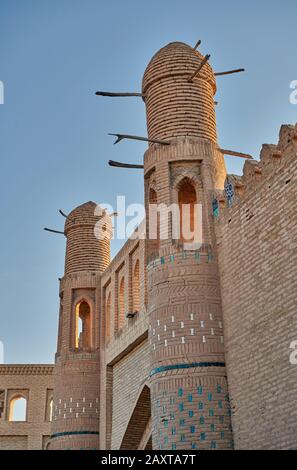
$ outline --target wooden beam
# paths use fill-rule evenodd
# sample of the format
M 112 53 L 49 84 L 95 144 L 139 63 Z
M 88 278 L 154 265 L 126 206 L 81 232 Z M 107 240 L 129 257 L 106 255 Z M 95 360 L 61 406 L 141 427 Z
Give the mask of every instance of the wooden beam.
M 235 69 L 227 71 L 222 72 L 218 72 L 214 73 L 215 76 L 219 76 L 231 74 L 242 72 L 246 71 L 245 70 L 244 68 L 239 68 L 241 69 Z
M 138 97 L 142 97 L 145 96 L 141 93 L 137 93 L 121 92 L 120 93 L 110 92 L 98 91 L 94 94 L 98 96 L 116 97 L 132 97 L 136 96 Z
M 170 142 L 161 140 L 145 138 L 145 137 L 131 135 L 112 133 L 107 134 L 110 135 L 118 137 L 114 143 L 115 144 L 116 144 L 122 140 L 124 139 L 128 139 L 142 141 L 150 142 L 159 144 L 164 145 L 170 145 Z
M 225 155 L 227 155 L 239 157 L 249 159 L 253 159 L 253 157 L 249 154 L 238 152 L 231 150 L 223 149 L 219 148 L 218 150 Z
M 108 163 L 110 166 L 115 167 L 123 168 L 138 169 L 143 169 L 144 167 L 143 165 L 133 164 L 124 163 L 111 160 L 109 160 Z
M 208 53 L 202 60 L 198 67 L 195 71 L 190 77 L 188 80 L 188 82 L 192 82 L 193 80 L 198 74 L 203 67 L 207 62 L 209 60 L 210 56 Z
M 198 40 L 193 49 L 195 50 L 200 46 L 201 42 L 201 40 Z
M 65 233 L 61 231 L 56 230 L 47 228 L 45 226 L 44 230 L 50 232 L 54 233 L 59 234 L 65 235 Z
M 59 208 L 59 212 L 63 217 L 67 218 L 67 215 L 60 209 Z

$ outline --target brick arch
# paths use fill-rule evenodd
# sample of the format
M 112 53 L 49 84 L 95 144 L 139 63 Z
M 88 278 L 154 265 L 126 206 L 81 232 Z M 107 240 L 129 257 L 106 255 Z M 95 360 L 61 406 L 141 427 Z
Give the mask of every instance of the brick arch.
M 8 421 L 12 422 L 15 421 L 25 421 L 27 420 L 28 410 L 28 398 L 27 394 L 18 391 L 18 392 L 13 393 L 9 398 L 8 409 Z M 18 401 L 22 401 L 22 407 L 21 412 L 22 416 L 21 419 L 16 419 L 14 414 L 15 412 L 15 406 Z
M 92 332 L 93 332 L 94 318 L 94 304 L 92 300 L 87 296 L 83 294 L 78 297 L 75 301 L 73 305 L 73 309 L 74 331 L 74 347 L 77 349 L 93 349 L 94 340 Z M 76 335 L 77 335 L 78 319 L 78 310 L 82 303 L 88 304 L 89 310 L 88 317 L 86 320 L 85 326 L 87 329 L 85 332 L 85 338 L 86 343 L 82 347 L 77 344 L 77 340 Z
M 198 189 L 202 188 L 202 183 L 199 177 L 193 172 L 189 170 L 185 170 L 175 178 L 173 186 L 173 190 L 177 192 L 178 192 L 181 186 L 184 182 L 186 180 L 188 180 L 194 187 L 197 193 Z
M 151 406 L 150 389 L 146 384 L 144 386 L 139 394 L 135 404 L 134 408 L 124 435 L 121 443 L 120 450 L 134 450 L 138 449 L 151 417 Z

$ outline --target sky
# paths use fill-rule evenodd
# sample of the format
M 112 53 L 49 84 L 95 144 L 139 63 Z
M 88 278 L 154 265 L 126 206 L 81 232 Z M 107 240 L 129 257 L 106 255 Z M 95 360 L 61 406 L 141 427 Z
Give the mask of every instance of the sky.
M 127 203 L 143 203 L 142 170 L 124 170 L 112 168 L 106 164 L 109 159 L 141 164 L 146 143 L 126 141 L 114 146 L 109 131 L 146 136 L 145 104 L 138 98 L 115 99 L 101 98 L 94 95 L 95 90 L 140 92 L 143 72 L 152 55 L 169 42 L 180 41 L 193 45 L 201 38 L 200 52 L 211 54 L 210 62 L 215 72 L 244 67 L 247 72 L 217 78 L 217 125 L 220 146 L 251 154 L 258 159 L 262 143 L 277 143 L 279 129 L 282 123 L 294 124 L 297 120 L 297 106 L 289 103 L 290 83 L 297 79 L 296 30 L 297 0 L 267 0 L 243 2 L 232 0 L 124 0 L 0 0 L 0 77 L 4 90 L 4 103 L 0 105 L 0 213 L 1 219 L 0 242 L 0 339 L 3 343 L 5 363 L 53 363 L 56 346 L 58 315 L 58 278 L 63 276 L 65 245 L 65 237 L 42 231 L 45 226 L 63 231 L 64 220 L 57 210 L 68 212 L 81 203 L 91 200 L 116 206 L 116 195 L 124 195 Z M 243 162 L 240 158 L 225 157 L 228 173 L 241 174 Z M 116 253 L 123 241 L 112 241 L 112 254 Z

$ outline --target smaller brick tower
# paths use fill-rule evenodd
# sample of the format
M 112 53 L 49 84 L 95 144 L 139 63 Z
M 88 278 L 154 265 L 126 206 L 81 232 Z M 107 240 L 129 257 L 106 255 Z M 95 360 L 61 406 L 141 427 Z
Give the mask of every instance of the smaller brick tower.
M 54 385 L 54 397 L 52 431 L 49 448 L 55 450 L 61 449 L 86 450 L 99 448 L 99 374 L 100 370 L 99 353 L 99 330 L 101 274 L 109 264 L 110 258 L 110 240 L 108 236 L 104 239 L 98 239 L 95 235 L 94 229 L 99 227 L 102 222 L 103 211 L 93 202 L 88 202 L 73 210 L 67 217 L 65 225 L 65 233 L 67 240 L 65 267 L 65 274 L 60 283 L 60 308 L 58 341 L 55 366 Z M 103 230 L 108 233 L 106 225 Z

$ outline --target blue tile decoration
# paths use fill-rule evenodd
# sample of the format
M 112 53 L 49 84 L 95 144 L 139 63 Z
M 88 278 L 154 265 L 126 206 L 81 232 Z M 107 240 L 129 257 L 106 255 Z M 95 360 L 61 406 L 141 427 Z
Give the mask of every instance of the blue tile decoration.
M 50 436 L 51 439 L 57 438 L 58 437 L 76 435 L 99 435 L 99 432 L 93 431 L 86 431 L 83 430 L 79 431 L 72 431 L 55 433 Z
M 215 197 L 212 202 L 212 206 L 213 214 L 215 218 L 218 218 L 219 214 L 219 204 L 217 199 Z
M 209 388 L 206 384 L 201 385 L 197 384 L 193 387 L 190 383 L 186 384 L 180 382 L 174 391 L 167 391 L 166 398 L 160 389 L 159 401 L 160 401 L 158 412 L 163 418 L 157 425 L 156 432 L 161 430 L 158 440 L 158 445 L 161 441 L 162 448 L 171 449 L 172 444 L 181 449 L 186 446 L 193 449 L 215 449 L 220 448 L 222 442 L 229 438 L 229 431 L 227 425 L 225 430 L 225 412 L 228 408 L 224 400 L 228 401 L 229 398 L 224 385 L 216 380 L 214 384 L 214 388 Z M 170 371 L 172 367 L 180 369 L 180 364 L 170 366 Z M 188 364 L 183 363 L 181 368 L 189 368 Z M 160 366 L 161 369 L 168 366 Z
M 225 367 L 225 363 L 223 362 L 193 362 L 195 363 L 190 363 L 172 364 L 158 367 L 153 369 L 150 373 L 150 377 L 158 373 L 171 370 L 180 369 L 185 369 L 199 367 Z
M 214 258 L 212 252 L 209 251 L 208 254 L 208 262 L 214 261 L 213 260 Z
M 226 177 L 225 186 L 224 184 L 225 195 L 227 202 L 228 207 L 231 207 L 233 203 L 234 199 L 234 190 L 232 182 L 227 178 Z
M 211 441 L 211 447 L 210 445 L 211 449 L 216 449 L 217 448 L 217 444 L 216 441 Z

